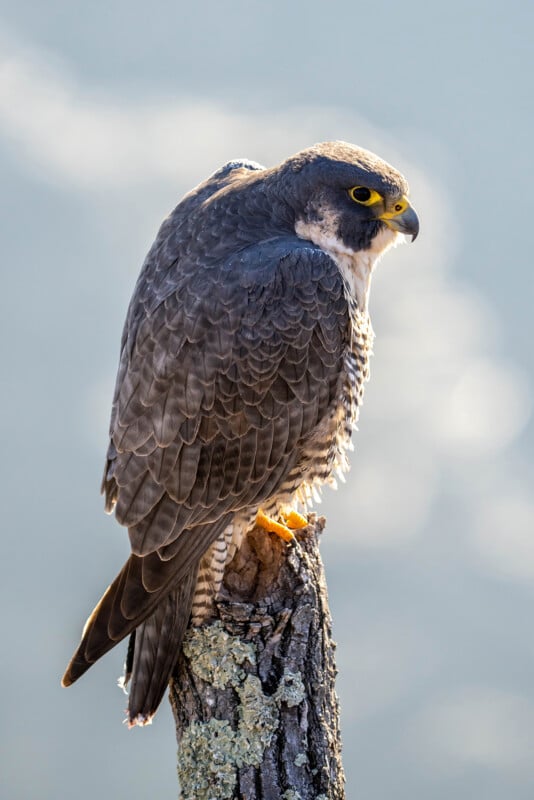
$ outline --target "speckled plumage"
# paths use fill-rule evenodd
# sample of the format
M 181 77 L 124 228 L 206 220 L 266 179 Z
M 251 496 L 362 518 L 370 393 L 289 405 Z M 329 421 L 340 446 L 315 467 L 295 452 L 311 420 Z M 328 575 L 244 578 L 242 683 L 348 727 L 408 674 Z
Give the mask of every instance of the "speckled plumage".
M 416 233 L 414 220 L 389 226 L 373 211 L 350 200 L 346 191 L 357 183 L 382 193 L 385 205 L 406 194 L 408 187 L 400 174 L 373 155 L 343 143 L 327 143 L 302 152 L 277 167 L 265 170 L 253 162 L 230 162 L 186 197 L 163 223 L 141 271 L 127 315 L 110 426 L 110 441 L 103 484 L 107 507 L 128 530 L 133 553 L 90 617 L 80 645 L 63 677 L 67 686 L 120 640 L 132 632 L 125 677 L 131 679 L 128 719 L 132 724 L 148 722 L 158 706 L 175 663 L 190 614 L 197 624 L 207 617 L 227 563 L 247 530 L 252 527 L 259 507 L 272 516 L 294 499 L 306 504 L 315 490 L 347 466 L 346 452 L 368 374 L 368 360 L 373 337 L 367 310 L 367 289 L 374 260 L 392 243 L 399 229 Z

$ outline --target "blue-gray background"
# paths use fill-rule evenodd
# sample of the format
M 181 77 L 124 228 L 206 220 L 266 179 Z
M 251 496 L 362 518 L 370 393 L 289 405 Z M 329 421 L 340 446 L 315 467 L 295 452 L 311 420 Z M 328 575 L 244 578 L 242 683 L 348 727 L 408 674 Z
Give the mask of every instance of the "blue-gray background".
M 190 187 L 229 158 L 244 156 L 270 164 L 320 139 L 341 138 L 370 147 L 407 173 L 423 227 L 418 243 L 388 253 L 374 279 L 371 306 L 377 342 L 348 485 L 324 498 L 328 524 L 323 543 L 336 633 L 348 797 L 369 800 L 396 798 L 532 798 L 534 790 L 534 727 L 532 610 L 534 574 L 532 274 L 532 73 L 533 5 L 522 1 L 378 2 L 141 2 L 137 0 L 0 2 L 0 164 L 2 408 L 1 422 L 2 514 L 1 773 L 5 798 L 163 798 L 176 796 L 174 729 L 166 702 L 151 729 L 128 731 L 121 724 L 124 699 L 113 684 L 123 662 L 120 646 L 68 692 L 58 682 L 88 612 L 127 555 L 127 537 L 104 515 L 98 492 L 122 320 L 139 267 L 162 217 Z

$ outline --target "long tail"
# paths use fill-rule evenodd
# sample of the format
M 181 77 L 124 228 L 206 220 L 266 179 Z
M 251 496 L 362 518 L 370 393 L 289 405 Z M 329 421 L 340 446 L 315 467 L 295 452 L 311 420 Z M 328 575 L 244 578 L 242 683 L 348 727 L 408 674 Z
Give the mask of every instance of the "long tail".
M 183 532 L 176 542 L 174 554 L 166 561 L 155 552 L 142 557 L 132 554 L 93 611 L 85 625 L 80 643 L 69 664 L 62 680 L 62 686 L 69 686 L 85 673 L 95 662 L 129 634 L 135 631 L 132 653 L 127 660 L 131 662 L 131 688 L 129 706 L 129 720 L 131 724 L 145 724 L 156 711 L 179 653 L 179 649 L 189 620 L 200 558 L 229 522 L 230 514 L 214 523 L 206 524 Z
M 131 669 L 128 709 L 128 722 L 130 727 L 150 723 L 162 699 L 179 655 L 182 642 L 188 624 L 196 583 L 198 568 L 186 576 L 179 586 L 168 594 L 157 607 L 155 612 L 132 633 L 128 660 L 132 660 L 131 667 L 126 666 L 125 685 L 128 680 L 128 673 Z
M 113 582 L 108 588 L 86 622 L 80 643 L 69 664 L 62 680 L 62 686 L 69 686 L 85 673 L 94 663 L 136 628 L 149 616 L 153 613 L 163 597 L 173 589 L 184 576 L 177 569 L 173 559 L 167 562 L 161 561 L 155 553 L 142 558 L 132 554 Z M 157 564 L 151 564 L 158 569 L 151 578 L 150 563 L 157 560 Z

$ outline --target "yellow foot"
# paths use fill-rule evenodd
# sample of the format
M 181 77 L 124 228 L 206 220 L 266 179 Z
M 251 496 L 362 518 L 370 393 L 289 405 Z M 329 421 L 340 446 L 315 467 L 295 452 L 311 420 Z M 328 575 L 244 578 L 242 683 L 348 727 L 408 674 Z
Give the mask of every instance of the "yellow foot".
M 283 515 L 286 524 L 279 523 L 266 515 L 260 508 L 256 517 L 256 525 L 264 529 L 265 531 L 274 533 L 287 542 L 291 542 L 296 541 L 291 529 L 296 530 L 301 529 L 307 526 L 307 519 L 294 510 L 291 510 Z
M 283 524 L 277 522 L 268 516 L 260 509 L 257 513 L 256 520 L 256 525 L 264 529 L 265 531 L 274 533 L 287 542 L 292 542 L 295 538 L 291 530 Z
M 283 514 L 287 527 L 294 530 L 299 530 L 307 527 L 308 523 L 307 518 L 302 515 L 294 510 L 290 509 Z

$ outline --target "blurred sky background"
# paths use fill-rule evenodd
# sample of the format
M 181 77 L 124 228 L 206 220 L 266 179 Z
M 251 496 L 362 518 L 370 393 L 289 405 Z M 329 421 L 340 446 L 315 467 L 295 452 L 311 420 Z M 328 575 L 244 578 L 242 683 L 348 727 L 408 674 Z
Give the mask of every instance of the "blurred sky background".
M 171 798 L 177 795 L 174 725 L 166 700 L 151 729 L 129 731 L 121 724 L 125 700 L 115 685 L 125 651 L 120 645 L 71 690 L 60 689 L 59 679 L 78 639 L 83 621 L 127 555 L 127 536 L 104 513 L 99 490 L 122 323 L 137 273 L 162 219 L 188 189 L 230 158 L 247 157 L 270 165 L 319 140 L 340 138 L 371 148 L 406 173 L 421 220 L 420 238 L 387 254 L 375 274 L 371 299 L 375 352 L 348 483 L 317 508 L 329 518 L 323 546 L 337 642 L 348 799 L 531 800 L 534 794 L 534 505 L 532 184 L 532 55 L 534 3 L 466 0 L 383 2 L 142 2 L 138 0 L 0 2 L 0 164 L 2 408 L 1 423 L 3 514 L 1 687 L 1 795 L 9 799 Z

